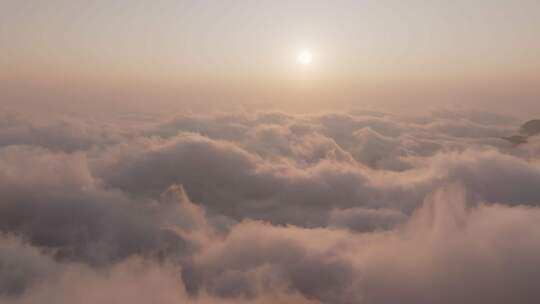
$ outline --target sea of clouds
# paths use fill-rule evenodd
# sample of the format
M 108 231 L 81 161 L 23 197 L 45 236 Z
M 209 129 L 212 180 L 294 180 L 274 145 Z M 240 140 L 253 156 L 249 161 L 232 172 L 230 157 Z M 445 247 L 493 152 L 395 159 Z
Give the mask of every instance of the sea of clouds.
M 87 114 L 37 115 L 14 111 L 3 111 L 0 116 L 0 303 L 26 304 L 49 303 L 207 303 L 362 303 L 371 304 L 540 303 L 540 138 L 530 138 L 527 144 L 515 145 L 501 138 L 515 133 L 523 121 L 504 115 L 483 112 L 441 109 L 411 116 L 372 111 L 356 111 L 300 115 L 283 112 L 220 112 L 206 115 L 185 113 L 158 115 L 127 114 L 97 118 Z

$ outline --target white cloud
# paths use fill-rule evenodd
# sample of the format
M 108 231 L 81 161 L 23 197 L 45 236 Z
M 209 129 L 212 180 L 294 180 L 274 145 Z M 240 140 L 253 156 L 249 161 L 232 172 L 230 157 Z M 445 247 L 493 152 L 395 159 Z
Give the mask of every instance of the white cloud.
M 479 112 L 441 111 L 413 117 L 368 112 L 301 115 L 277 112 L 180 115 L 173 118 L 155 117 L 142 123 L 119 118 L 84 122 L 74 117 L 42 121 L 29 117 L 4 115 L 0 120 L 0 229 L 2 233 L 0 270 L 0 301 L 7 303 L 38 303 L 45 297 L 56 303 L 119 302 L 128 303 L 244 303 L 537 303 L 540 296 L 535 284 L 540 278 L 540 245 L 540 175 L 539 142 L 532 137 L 528 144 L 515 147 L 500 138 L 517 130 L 519 123 L 504 116 Z

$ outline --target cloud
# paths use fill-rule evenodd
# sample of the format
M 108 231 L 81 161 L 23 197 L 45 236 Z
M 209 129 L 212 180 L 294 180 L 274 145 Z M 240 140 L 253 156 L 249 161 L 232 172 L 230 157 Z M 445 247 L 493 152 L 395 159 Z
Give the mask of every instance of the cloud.
M 43 279 L 48 276 L 51 276 L 58 272 L 60 267 L 48 257 L 43 255 L 34 247 L 27 245 L 21 243 L 17 238 L 3 236 L 0 239 L 0 295 L 12 296 L 23 293 L 32 283 Z
M 100 264 L 122 259 L 134 254 L 154 253 L 169 247 L 177 249 L 184 246 L 182 238 L 161 228 L 162 222 L 151 201 L 132 201 L 121 192 L 102 188 L 89 171 L 85 155 L 80 153 L 68 154 L 24 146 L 11 146 L 0 151 L 0 229 L 4 232 L 18 235 L 32 244 L 52 251 L 57 258 L 83 260 L 90 263 Z
M 520 125 L 515 119 L 492 113 L 446 110 L 410 116 L 379 112 L 326 113 L 305 115 L 279 112 L 192 114 L 174 116 L 124 117 L 114 116 L 92 120 L 76 117 L 53 117 L 44 121 L 30 116 L 5 115 L 0 121 L 4 127 L 0 133 L 0 295 L 1 303 L 40 303 L 46 298 L 55 303 L 150 303 L 444 303 L 537 303 L 540 296 L 534 283 L 540 279 L 539 240 L 540 234 L 540 143 L 533 138 L 527 144 L 516 147 L 502 139 Z
M 329 227 L 348 228 L 357 231 L 366 231 L 387 230 L 405 221 L 407 217 L 406 215 L 399 211 L 391 209 L 374 209 L 357 207 L 355 208 L 333 210 L 330 215 L 329 222 Z
M 7 111 L 0 114 L 0 147 L 4 147 L 12 145 L 27 145 L 36 146 L 59 151 L 72 152 L 88 150 L 96 146 L 101 146 L 115 143 L 130 134 L 116 124 L 111 124 L 106 121 L 99 122 L 90 118 L 82 119 L 78 117 L 63 116 L 50 113 L 46 116 L 42 115 L 44 113 L 34 114 L 30 114 Z

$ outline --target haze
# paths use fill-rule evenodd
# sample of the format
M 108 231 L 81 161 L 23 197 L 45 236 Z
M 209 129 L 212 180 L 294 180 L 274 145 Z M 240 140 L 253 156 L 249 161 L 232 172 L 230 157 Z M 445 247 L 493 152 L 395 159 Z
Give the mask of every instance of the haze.
M 160 1 L 153 3 L 142 1 L 8 1 L 0 3 L 0 73 L 3 95 L 18 102 L 36 99 L 73 104 L 82 98 L 94 103 L 104 100 L 118 102 L 176 104 L 195 99 L 220 105 L 234 103 L 280 106 L 295 104 L 363 106 L 391 101 L 399 104 L 429 100 L 430 104 L 459 103 L 466 99 L 485 106 L 512 109 L 516 100 L 538 111 L 537 105 L 540 62 L 540 4 L 536 1 L 340 1 L 334 2 L 316 1 Z M 295 65 L 296 54 L 305 47 L 317 51 L 317 66 L 306 73 Z

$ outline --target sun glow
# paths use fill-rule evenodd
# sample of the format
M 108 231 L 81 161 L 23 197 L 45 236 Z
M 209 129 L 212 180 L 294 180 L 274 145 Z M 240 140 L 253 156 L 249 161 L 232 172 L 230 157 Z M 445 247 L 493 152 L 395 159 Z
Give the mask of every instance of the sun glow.
M 297 58 L 298 63 L 302 64 L 303 65 L 310 65 L 313 61 L 313 53 L 309 50 L 303 50 L 298 53 Z

